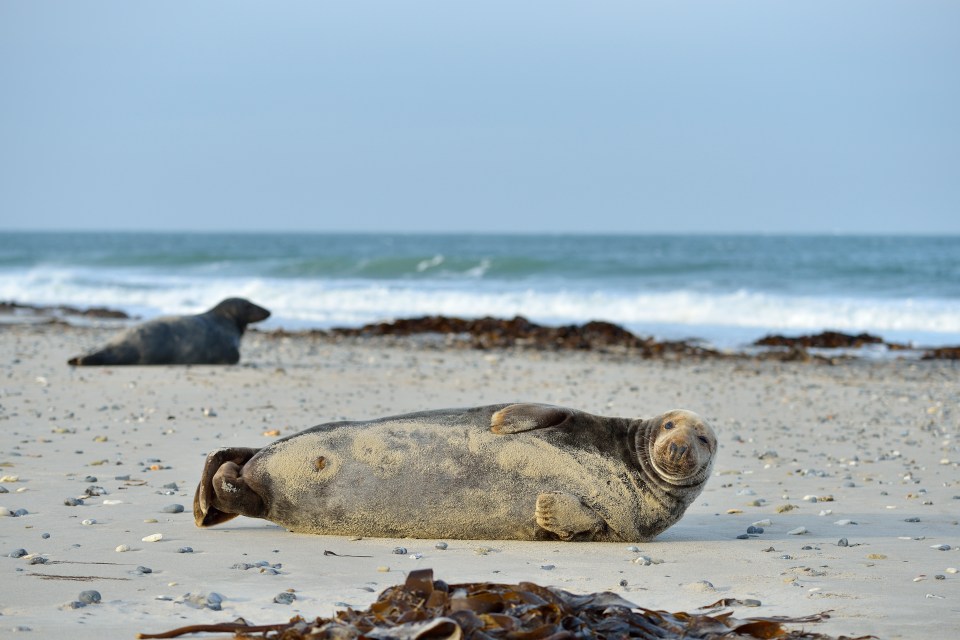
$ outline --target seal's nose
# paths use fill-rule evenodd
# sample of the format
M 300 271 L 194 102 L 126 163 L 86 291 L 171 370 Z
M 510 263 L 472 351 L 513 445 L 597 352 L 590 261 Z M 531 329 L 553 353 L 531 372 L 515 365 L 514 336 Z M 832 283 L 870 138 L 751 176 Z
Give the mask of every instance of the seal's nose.
M 688 445 L 679 446 L 675 443 L 671 442 L 669 446 L 669 451 L 672 459 L 678 459 L 682 457 L 688 449 Z

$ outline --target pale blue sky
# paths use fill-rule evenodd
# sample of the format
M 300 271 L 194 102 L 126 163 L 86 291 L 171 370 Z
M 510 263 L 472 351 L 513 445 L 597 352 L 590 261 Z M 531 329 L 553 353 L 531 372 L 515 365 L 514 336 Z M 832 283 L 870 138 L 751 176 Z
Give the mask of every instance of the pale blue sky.
M 960 3 L 952 1 L 656 2 L 319 2 L 173 2 L 0 0 L 0 229 L 339 230 L 379 231 L 822 232 L 960 233 Z

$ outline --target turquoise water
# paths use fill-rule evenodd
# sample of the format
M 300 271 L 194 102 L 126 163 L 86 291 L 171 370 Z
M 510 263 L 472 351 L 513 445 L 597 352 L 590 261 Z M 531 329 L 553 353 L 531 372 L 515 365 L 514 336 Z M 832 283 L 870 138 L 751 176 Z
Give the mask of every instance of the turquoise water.
M 110 306 L 143 316 L 199 311 L 230 295 L 246 296 L 275 312 L 266 326 L 291 328 L 347 326 L 400 317 L 441 314 L 469 317 L 522 315 L 546 324 L 608 320 L 642 333 L 668 338 L 699 337 L 721 346 L 735 346 L 770 332 L 806 333 L 824 330 L 864 331 L 921 344 L 960 343 L 960 237 L 816 236 L 679 236 L 230 234 L 83 233 L 6 233 L 0 233 L 0 299 L 42 305 Z

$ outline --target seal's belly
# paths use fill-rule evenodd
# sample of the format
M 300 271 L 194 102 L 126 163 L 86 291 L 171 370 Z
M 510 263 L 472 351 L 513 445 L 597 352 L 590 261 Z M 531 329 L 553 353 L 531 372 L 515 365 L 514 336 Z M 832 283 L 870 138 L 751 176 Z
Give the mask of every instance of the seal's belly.
M 485 424 L 454 425 L 397 420 L 304 433 L 266 448 L 246 465 L 270 494 L 268 518 L 294 531 L 377 536 L 458 537 L 533 539 L 535 527 L 534 513 L 537 494 L 543 491 L 563 490 L 587 498 L 602 499 L 600 493 L 617 471 L 616 462 L 597 454 L 563 449 L 542 436 L 546 430 L 506 436 L 493 434 Z

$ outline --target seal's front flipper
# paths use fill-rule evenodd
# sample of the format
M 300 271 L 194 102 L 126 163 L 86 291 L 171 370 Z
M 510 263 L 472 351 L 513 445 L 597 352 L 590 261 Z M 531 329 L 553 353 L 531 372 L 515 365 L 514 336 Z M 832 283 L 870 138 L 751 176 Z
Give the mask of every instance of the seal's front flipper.
M 576 413 L 573 409 L 544 404 L 525 403 L 510 405 L 494 413 L 491 419 L 491 431 L 498 434 L 508 434 L 544 428 L 561 426 L 573 417 Z
M 557 535 L 561 540 L 570 540 L 576 537 L 590 539 L 605 527 L 604 521 L 591 509 L 582 503 L 579 498 L 571 494 L 558 491 L 540 493 L 537 498 L 535 513 L 536 523 L 542 528 Z
M 220 524 L 240 515 L 247 515 L 246 511 L 239 510 L 247 505 L 242 504 L 241 494 L 253 493 L 235 481 L 241 467 L 257 453 L 258 449 L 246 448 L 223 448 L 212 452 L 208 455 L 194 499 L 193 507 L 196 527 L 206 527 Z M 225 500 L 223 488 L 225 479 L 233 488 L 244 489 L 235 495 L 228 491 Z M 259 502 L 262 510 L 262 502 L 259 497 L 253 494 Z M 234 481 L 231 485 L 231 475 Z

